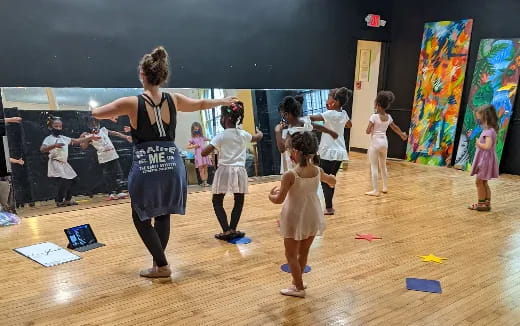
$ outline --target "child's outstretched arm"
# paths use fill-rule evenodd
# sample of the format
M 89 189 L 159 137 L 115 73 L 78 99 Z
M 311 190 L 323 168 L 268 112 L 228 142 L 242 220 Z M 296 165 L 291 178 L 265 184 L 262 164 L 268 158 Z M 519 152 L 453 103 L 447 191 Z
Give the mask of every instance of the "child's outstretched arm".
M 325 121 L 322 115 L 311 115 L 309 116 L 308 116 L 311 121 Z
M 89 134 L 83 137 L 71 139 L 71 145 L 80 145 L 83 143 L 88 143 L 93 140 L 97 140 L 101 139 L 101 137 L 91 134 Z
M 125 140 L 131 143 L 132 141 L 132 137 L 127 135 L 125 135 L 121 133 L 116 131 L 108 130 L 108 134 L 111 136 L 114 136 Z
M 22 118 L 20 117 L 7 117 L 9 118 L 4 118 L 4 123 L 20 123 L 22 122 Z
M 207 145 L 202 151 L 201 154 L 204 158 L 205 157 L 211 154 L 215 149 L 216 148 L 212 145 L 211 144 Z
M 24 160 L 22 158 L 18 159 L 10 158 L 10 163 L 15 164 L 22 165 L 23 167 L 24 163 Z
M 394 132 L 400 136 L 403 141 L 406 141 L 408 137 L 408 135 L 404 132 L 393 122 L 390 125 L 390 126 Z
M 186 149 L 195 149 L 199 147 L 200 146 L 195 144 L 189 143 L 186 145 Z
M 312 123 L 313 129 L 319 131 L 323 133 L 326 133 L 330 135 L 335 139 L 339 138 L 338 137 L 338 134 L 334 131 L 323 126 L 318 124 Z
M 281 181 L 281 186 L 279 187 L 275 186 L 271 191 L 269 195 L 269 198 L 272 203 L 277 204 L 282 204 L 284 201 L 291 186 L 294 184 L 295 178 L 294 174 L 292 172 L 288 171 L 283 174 Z
M 336 178 L 334 175 L 326 174 L 320 167 L 320 176 L 321 182 L 324 182 L 328 184 L 331 188 L 334 188 L 336 183 Z
M 263 134 L 257 127 L 256 129 L 256 134 L 252 136 L 252 137 L 251 141 L 254 142 L 258 142 L 263 138 Z
M 88 142 L 82 142 L 81 144 L 80 142 L 80 147 L 82 150 L 86 150 L 88 147 L 90 143 Z M 80 138 L 83 138 L 89 135 L 89 133 L 85 132 L 83 132 L 80 136 Z

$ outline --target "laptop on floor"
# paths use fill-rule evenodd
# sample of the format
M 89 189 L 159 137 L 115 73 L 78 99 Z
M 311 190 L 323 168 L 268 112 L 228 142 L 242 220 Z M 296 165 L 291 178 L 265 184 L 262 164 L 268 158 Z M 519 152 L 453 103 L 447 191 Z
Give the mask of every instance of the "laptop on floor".
M 89 224 L 82 225 L 63 230 L 65 233 L 69 241 L 67 248 L 77 251 L 82 252 L 88 251 L 97 248 L 104 246 L 104 244 L 98 242 Z

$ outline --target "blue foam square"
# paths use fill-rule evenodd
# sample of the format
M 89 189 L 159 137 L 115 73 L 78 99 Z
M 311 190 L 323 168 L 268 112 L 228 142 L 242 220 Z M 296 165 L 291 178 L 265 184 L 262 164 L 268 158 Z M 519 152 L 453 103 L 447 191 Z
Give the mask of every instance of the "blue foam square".
M 235 244 L 247 244 L 251 243 L 252 240 L 250 238 L 246 237 L 243 237 L 239 238 L 235 238 L 228 241 L 228 243 Z
M 288 264 L 284 264 L 282 265 L 281 266 L 281 270 L 287 273 L 290 273 L 290 266 Z M 304 269 L 304 273 L 309 273 L 311 271 L 311 267 L 307 265 Z
M 406 285 L 408 290 L 420 291 L 424 292 L 437 293 L 442 293 L 440 282 L 436 280 L 419 279 L 415 278 L 406 278 Z

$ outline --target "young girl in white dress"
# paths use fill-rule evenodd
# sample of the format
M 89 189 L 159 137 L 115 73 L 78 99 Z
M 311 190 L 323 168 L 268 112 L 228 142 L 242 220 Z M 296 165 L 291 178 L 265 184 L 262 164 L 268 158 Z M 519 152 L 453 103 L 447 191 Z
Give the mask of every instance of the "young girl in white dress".
M 277 147 L 281 155 L 280 174 L 283 174 L 294 167 L 288 150 L 286 150 L 286 144 L 287 136 L 293 128 L 303 127 L 307 131 L 316 130 L 328 135 L 334 139 L 338 139 L 338 134 L 334 131 L 321 125 L 312 123 L 309 117 L 301 117 L 302 113 L 303 96 L 286 96 L 279 105 L 279 110 L 282 120 L 275 128 L 275 132 Z M 323 209 L 325 209 L 325 200 L 321 184 L 318 184 L 317 191 Z
M 394 101 L 395 97 L 393 93 L 389 91 L 380 91 L 377 96 L 375 102 L 375 112 L 370 118 L 366 133 L 370 135 L 371 141 L 368 151 L 368 155 L 371 167 L 371 174 L 373 190 L 366 193 L 366 195 L 373 196 L 379 196 L 380 194 L 378 186 L 378 170 L 381 169 L 382 175 L 383 186 L 382 193 L 388 193 L 387 179 L 387 171 L 386 162 L 388 146 L 388 142 L 386 134 L 388 127 L 391 127 L 393 131 L 399 135 L 403 141 L 407 141 L 407 134 L 404 132 L 394 123 L 392 118 L 386 111 Z
M 68 147 L 71 145 L 79 145 L 83 143 L 87 143 L 93 140 L 98 140 L 101 138 L 95 135 L 90 135 L 85 137 L 73 139 L 62 135 L 63 129 L 63 124 L 61 118 L 51 116 L 48 120 L 47 124 L 51 134 L 44 139 L 40 149 L 41 153 L 48 153 L 48 177 L 53 178 L 58 181 L 58 191 L 55 200 L 57 207 L 77 205 L 72 199 L 72 193 L 71 188 L 74 182 L 77 177 L 76 173 L 68 162 Z
M 294 128 L 290 131 L 291 135 L 287 142 L 288 150 L 295 167 L 289 170 L 283 174 L 280 187 L 273 187 L 268 198 L 275 204 L 283 204 L 280 223 L 280 232 L 284 239 L 285 253 L 291 272 L 293 280 L 292 285 L 285 289 L 281 290 L 281 294 L 289 296 L 302 297 L 306 296 L 305 287 L 302 278 L 302 274 L 307 263 L 309 251 L 315 236 L 321 235 L 325 228 L 325 221 L 322 207 L 316 190 L 320 182 L 326 182 L 329 186 L 334 187 L 336 180 L 334 176 L 325 174 L 322 169 L 312 163 L 318 149 L 318 143 L 316 138 L 310 131 L 306 131 L 303 126 L 298 129 Z

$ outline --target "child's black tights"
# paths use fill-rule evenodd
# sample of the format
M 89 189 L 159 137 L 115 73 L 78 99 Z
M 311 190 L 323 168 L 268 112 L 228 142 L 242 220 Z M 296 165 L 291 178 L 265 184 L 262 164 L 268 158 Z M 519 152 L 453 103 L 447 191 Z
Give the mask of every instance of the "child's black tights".
M 231 222 L 232 223 L 228 224 L 227 215 L 223 205 L 225 194 L 213 194 L 212 200 L 215 213 L 224 233 L 231 230 L 236 230 L 238 224 L 240 219 L 244 203 L 244 197 L 245 197 L 243 193 L 234 193 L 234 205 L 233 209 L 231 213 Z

